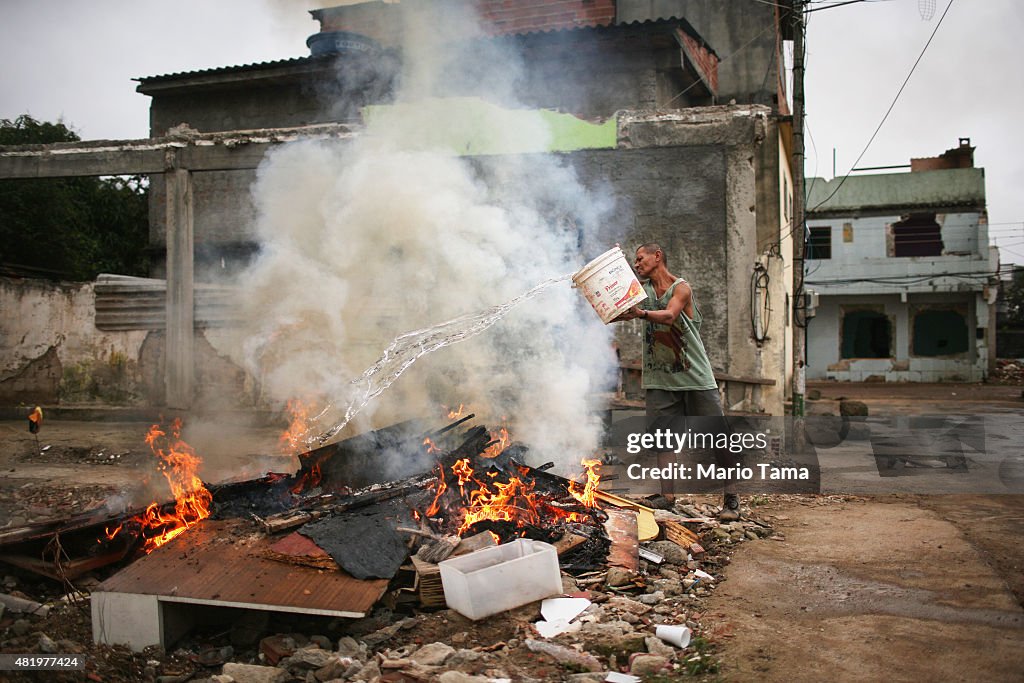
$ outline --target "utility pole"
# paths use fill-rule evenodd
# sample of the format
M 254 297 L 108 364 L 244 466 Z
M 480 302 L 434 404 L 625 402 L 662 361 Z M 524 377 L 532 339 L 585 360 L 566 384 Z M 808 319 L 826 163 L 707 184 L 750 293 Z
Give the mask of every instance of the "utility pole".
M 793 363 L 792 386 L 792 414 L 799 422 L 794 421 L 795 435 L 798 440 L 803 436 L 802 418 L 805 414 L 806 367 L 806 329 L 807 321 L 804 288 L 805 237 L 804 152 L 804 0 L 794 0 L 792 12 L 794 35 L 793 90 L 793 149 L 792 153 L 793 189 L 793 301 L 792 319 L 794 323 L 792 357 Z

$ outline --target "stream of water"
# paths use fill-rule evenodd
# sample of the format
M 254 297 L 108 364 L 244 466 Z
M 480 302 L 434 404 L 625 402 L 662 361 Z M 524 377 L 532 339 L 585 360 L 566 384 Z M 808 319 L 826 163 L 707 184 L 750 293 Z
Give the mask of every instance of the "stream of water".
M 381 394 L 392 384 L 418 359 L 436 350 L 473 337 L 486 330 L 523 302 L 530 300 L 551 286 L 570 279 L 571 273 L 547 280 L 506 302 L 477 313 L 463 316 L 425 328 L 404 333 L 395 338 L 376 362 L 365 370 L 360 377 L 351 381 L 352 391 L 342 420 L 323 433 L 305 441 L 310 446 L 321 446 L 348 425 L 371 400 Z M 313 420 L 319 419 L 335 406 L 329 403 Z

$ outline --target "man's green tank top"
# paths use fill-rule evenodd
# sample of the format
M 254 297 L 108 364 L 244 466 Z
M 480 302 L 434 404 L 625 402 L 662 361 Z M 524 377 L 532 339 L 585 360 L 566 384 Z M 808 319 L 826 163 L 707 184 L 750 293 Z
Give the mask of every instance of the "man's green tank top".
M 682 311 L 674 323 L 669 325 L 648 322 L 644 326 L 642 384 L 645 389 L 657 389 L 673 391 L 718 389 L 710 362 L 699 334 L 702 316 L 694 297 L 692 303 L 694 316 L 692 320 Z M 658 298 L 650 282 L 643 284 L 648 297 L 640 306 L 647 310 L 665 310 L 677 284 L 685 281 L 680 277 Z

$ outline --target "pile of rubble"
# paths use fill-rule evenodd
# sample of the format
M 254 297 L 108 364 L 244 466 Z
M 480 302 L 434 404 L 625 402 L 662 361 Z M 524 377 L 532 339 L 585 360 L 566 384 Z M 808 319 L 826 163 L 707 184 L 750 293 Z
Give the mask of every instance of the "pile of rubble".
M 625 572 L 613 567 L 574 576 L 562 573 L 563 594 L 583 610 L 566 619 L 559 634 L 543 637 L 537 624 L 550 602 L 533 603 L 473 622 L 451 609 L 430 609 L 414 603 L 392 603 L 359 620 L 309 618 L 306 623 L 284 623 L 264 612 L 255 624 L 244 619 L 215 634 L 194 635 L 169 654 L 152 647 L 136 655 L 120 647 L 81 645 L 91 641 L 85 605 L 63 599 L 42 607 L 20 602 L 19 613 L 0 608 L 0 653 L 86 653 L 86 678 L 101 681 L 139 680 L 172 683 L 185 680 L 247 683 L 251 681 L 442 681 L 446 683 L 511 680 L 638 681 L 651 676 L 713 673 L 717 666 L 703 618 L 705 599 L 715 590 L 734 544 L 764 538 L 781 538 L 768 523 L 748 513 L 742 521 L 725 524 L 714 519 L 716 506 L 678 500 L 672 510 L 656 510 L 661 539 L 639 545 L 638 572 Z M 678 626 L 668 635 L 657 627 Z M 82 632 L 67 632 L 76 623 Z
M 997 359 L 995 369 L 990 378 L 990 382 L 997 384 L 1024 386 L 1024 359 Z

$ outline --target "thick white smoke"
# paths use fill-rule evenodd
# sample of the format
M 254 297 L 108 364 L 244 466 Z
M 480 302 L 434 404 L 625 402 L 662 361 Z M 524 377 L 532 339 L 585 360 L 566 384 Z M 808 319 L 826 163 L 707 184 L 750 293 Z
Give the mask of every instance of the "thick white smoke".
M 507 108 L 521 65 L 518 55 L 497 53 L 494 41 L 463 42 L 444 29 L 473 30 L 469 16 L 452 17 L 449 3 L 444 18 L 424 17 L 416 4 L 403 49 L 405 69 L 397 107 L 374 111 L 365 132 L 346 144 L 300 143 L 280 147 L 262 164 L 254 190 L 261 255 L 244 277 L 246 320 L 244 358 L 269 401 L 314 397 L 345 409 L 353 381 L 398 334 L 476 312 L 511 299 L 544 280 L 577 270 L 586 259 L 579 249 L 580 235 L 603 219 L 608 201 L 587 193 L 563 158 L 540 153 L 469 157 L 436 143 L 447 129 L 462 130 L 470 123 L 454 115 L 467 101 L 434 98 L 438 93 L 483 92 Z M 515 439 L 528 444 L 534 452 L 569 469 L 598 445 L 599 421 L 588 409 L 588 397 L 608 387 L 615 365 L 610 332 L 566 281 L 521 306 L 481 335 L 424 357 L 364 411 L 354 431 L 415 417 L 438 416 L 441 405 L 464 404 L 491 427 L 505 416 Z M 495 106 L 493 116 L 472 118 L 479 136 L 512 142 L 520 149 L 543 150 L 548 146 L 548 130 L 540 115 L 502 116 Z M 340 416 L 336 410 L 321 420 L 325 430 Z M 485 59 L 466 49 L 467 43 L 486 51 Z

